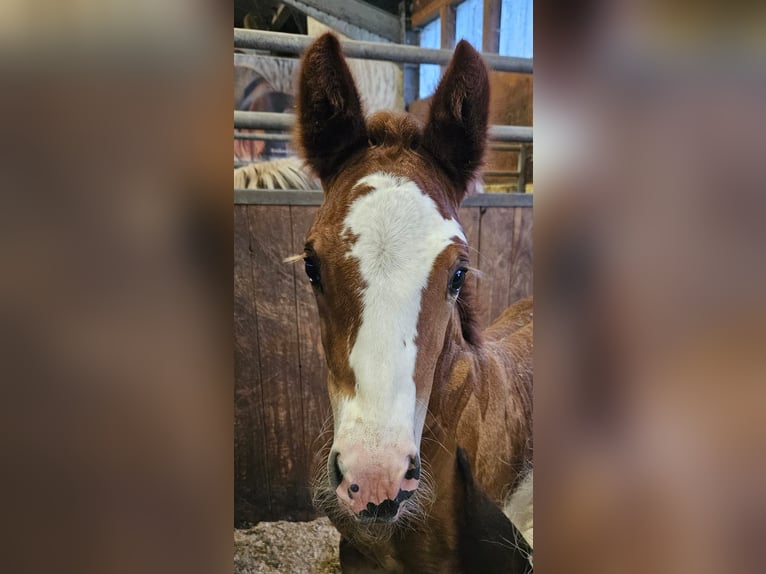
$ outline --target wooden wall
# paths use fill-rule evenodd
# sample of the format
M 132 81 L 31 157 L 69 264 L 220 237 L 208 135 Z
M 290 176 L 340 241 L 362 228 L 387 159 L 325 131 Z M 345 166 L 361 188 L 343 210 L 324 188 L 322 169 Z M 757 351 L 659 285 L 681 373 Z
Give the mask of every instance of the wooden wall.
M 312 457 L 324 442 L 318 438 L 330 411 L 325 386 L 326 375 L 315 303 L 302 266 L 283 263 L 285 257 L 302 251 L 304 237 L 317 210 L 321 192 L 236 192 L 234 211 L 235 459 L 235 525 L 242 526 L 264 520 L 306 520 L 315 516 L 311 506 L 309 485 Z M 459 214 L 470 245 L 476 249 L 470 262 L 481 270 L 482 276 L 469 279 L 478 284 L 478 300 L 482 303 L 481 320 L 485 326 L 509 304 L 532 293 L 532 197 L 521 194 L 487 194 L 470 198 Z

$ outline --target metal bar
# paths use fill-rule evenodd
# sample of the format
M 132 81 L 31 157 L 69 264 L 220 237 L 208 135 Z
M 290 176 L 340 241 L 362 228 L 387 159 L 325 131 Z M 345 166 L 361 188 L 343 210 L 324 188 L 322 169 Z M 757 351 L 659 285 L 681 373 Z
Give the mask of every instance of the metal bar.
M 266 190 L 234 189 L 234 205 L 310 205 L 312 206 L 321 205 L 324 195 L 321 190 Z
M 266 159 L 262 158 L 254 160 L 241 160 L 233 159 L 233 168 L 236 169 L 250 166 L 255 165 L 269 161 L 286 158 L 287 157 L 295 157 L 293 156 L 279 156 Z
M 292 129 L 296 115 L 292 114 L 269 112 L 249 112 L 236 110 L 234 113 L 234 129 L 256 129 L 279 130 L 288 131 Z
M 484 171 L 480 174 L 483 178 L 492 177 L 502 177 L 509 176 L 514 177 L 518 177 L 522 174 L 518 171 L 508 170 L 500 170 L 496 171 Z M 234 169 L 244 167 L 258 163 L 258 161 L 234 160 Z
M 500 125 L 493 125 L 489 127 L 488 134 L 489 139 L 493 141 L 517 142 L 530 143 L 533 141 L 533 128 L 529 127 Z
M 323 192 L 315 190 L 264 190 L 234 189 L 234 205 L 321 205 L 323 198 Z M 468 197 L 462 202 L 462 207 L 533 207 L 533 195 L 526 193 L 483 193 Z
M 533 207 L 533 195 L 525 193 L 504 192 L 502 193 L 487 193 L 477 194 L 466 198 L 462 203 L 462 207 Z
M 435 64 L 446 65 L 452 57 L 452 50 L 443 50 L 429 49 L 406 45 L 346 40 L 341 40 L 344 53 L 347 57 L 353 58 L 383 60 L 402 63 Z M 306 36 L 267 31 L 234 28 L 234 47 L 239 48 L 269 50 L 295 54 L 301 54 L 315 38 Z M 533 74 L 533 59 L 502 56 L 495 54 L 483 53 L 482 58 L 492 70 Z
M 251 129 L 286 130 L 292 129 L 295 118 L 294 114 L 290 114 L 267 112 L 234 111 L 234 129 Z M 520 142 L 532 142 L 533 131 L 532 127 L 497 125 L 489 126 L 489 139 L 493 141 Z
M 255 140 L 270 141 L 274 140 L 279 141 L 289 141 L 293 139 L 293 135 L 290 133 L 264 133 L 260 132 L 256 133 L 250 133 L 238 132 L 234 131 L 234 139 L 245 140 Z M 522 146 L 517 144 L 501 142 L 494 142 L 489 145 L 490 149 L 503 152 L 519 152 L 522 148 Z
M 234 139 L 245 140 L 258 140 L 267 141 L 271 140 L 288 141 L 292 139 L 292 134 L 286 133 L 252 133 L 234 132 Z

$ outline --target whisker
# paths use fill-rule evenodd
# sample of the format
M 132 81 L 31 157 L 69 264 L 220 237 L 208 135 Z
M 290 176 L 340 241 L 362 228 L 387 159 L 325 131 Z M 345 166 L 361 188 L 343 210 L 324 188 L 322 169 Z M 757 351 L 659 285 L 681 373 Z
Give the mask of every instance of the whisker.
M 480 253 L 478 249 L 469 244 L 470 245 L 467 245 L 469 252 L 472 252 L 480 256 Z
M 452 451 L 449 449 L 441 442 L 438 439 L 434 438 L 436 433 L 433 432 L 433 430 L 426 419 L 424 426 L 431 436 L 428 436 L 425 432 L 423 435 L 422 441 L 429 441 L 434 444 L 442 448 L 447 454 L 452 454 Z
M 475 267 L 469 265 L 469 266 L 465 268 L 472 274 L 479 278 L 483 277 L 485 275 L 484 274 L 479 268 Z
M 432 475 L 425 460 L 421 469 L 420 483 L 411 498 L 403 502 L 398 520 L 392 523 L 375 523 L 363 522 L 348 508 L 339 504 L 334 490 L 330 485 L 327 465 L 321 458 L 315 461 L 312 483 L 312 499 L 315 509 L 319 512 L 327 515 L 342 535 L 360 545 L 372 545 L 386 542 L 396 533 L 421 531 L 425 528 L 430 509 L 436 498 L 435 486 Z
M 294 263 L 305 259 L 306 256 L 305 253 L 300 253 L 302 254 L 297 254 L 289 256 L 283 259 L 283 263 Z

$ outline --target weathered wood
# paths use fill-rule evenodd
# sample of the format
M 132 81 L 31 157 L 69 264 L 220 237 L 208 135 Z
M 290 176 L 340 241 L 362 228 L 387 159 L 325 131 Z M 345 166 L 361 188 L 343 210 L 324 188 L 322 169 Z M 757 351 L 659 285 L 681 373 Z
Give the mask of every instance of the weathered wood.
M 323 351 L 318 313 L 312 288 L 306 276 L 302 262 L 296 262 L 293 266 L 296 283 L 296 299 L 301 396 L 303 405 L 304 443 L 307 449 L 305 454 L 306 464 L 310 467 L 314 453 L 320 451 L 325 441 L 331 439 L 330 406 L 326 383 L 327 369 Z M 303 249 L 305 237 L 319 208 L 315 207 L 291 206 L 293 253 L 300 253 Z
M 440 33 L 440 48 L 443 49 L 452 50 L 455 46 L 456 24 L 456 16 L 455 7 L 451 5 L 443 5 L 440 9 L 440 24 L 441 28 Z M 446 65 L 441 67 L 446 70 Z
M 439 16 L 441 8 L 447 5 L 455 4 L 460 0 L 413 0 L 412 15 L 411 19 L 413 27 L 420 27 Z
M 272 513 L 295 519 L 310 517 L 310 496 L 306 486 L 309 481 L 309 470 L 305 462 L 305 452 L 302 404 L 299 386 L 300 377 L 296 306 L 295 279 L 292 266 L 282 261 L 293 252 L 290 208 L 281 206 L 253 206 L 248 209 L 251 230 L 253 258 L 253 295 L 255 300 L 261 367 L 266 445 L 272 503 Z
M 476 207 L 461 207 L 458 211 L 458 215 L 469 246 L 469 259 L 471 266 L 477 269 L 480 269 L 479 242 L 480 220 L 480 208 Z M 478 299 L 478 273 L 468 273 L 467 282 L 473 294 L 477 295 L 476 299 Z
M 514 208 L 513 242 L 510 266 L 510 288 L 508 304 L 512 304 L 516 301 L 532 294 L 533 288 L 533 256 L 532 209 Z
M 483 0 L 483 23 L 482 46 L 482 52 L 489 53 L 498 53 L 499 51 L 501 4 L 501 0 Z
M 480 266 L 482 274 L 479 280 L 479 298 L 482 303 L 480 324 L 484 327 L 490 324 L 508 306 L 510 287 L 510 274 L 513 233 L 513 220 L 514 208 L 501 207 L 483 210 L 480 227 Z
M 264 455 L 266 447 L 265 440 L 260 365 L 260 351 L 258 342 L 257 323 L 253 295 L 250 237 L 246 208 L 234 209 L 234 264 L 233 268 L 234 306 L 234 370 L 235 382 L 234 393 L 235 502 L 235 525 L 254 523 L 270 516 L 270 505 L 271 499 L 266 461 Z
M 326 386 L 326 368 L 322 350 L 318 315 L 312 291 L 300 263 L 284 264 L 283 259 L 302 250 L 305 234 L 317 210 L 317 206 L 235 205 L 234 234 L 235 433 L 235 521 L 241 525 L 261 520 L 306 519 L 315 516 L 309 500 L 310 462 L 330 434 L 319 437 L 330 412 Z M 515 299 L 532 295 L 532 207 L 508 207 L 468 206 L 460 207 L 459 216 L 471 249 L 470 262 L 482 275 L 469 274 L 469 281 L 475 282 L 481 325 L 486 325 Z M 483 198 L 502 197 L 506 194 L 483 194 Z

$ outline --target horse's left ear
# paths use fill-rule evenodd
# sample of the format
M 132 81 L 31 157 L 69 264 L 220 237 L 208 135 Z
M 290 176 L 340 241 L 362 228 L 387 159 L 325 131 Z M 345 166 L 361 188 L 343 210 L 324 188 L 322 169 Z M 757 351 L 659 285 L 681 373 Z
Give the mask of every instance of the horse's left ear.
M 345 158 L 356 149 L 367 144 L 366 128 L 361 102 L 352 76 L 341 50 L 339 40 L 330 33 L 326 33 L 315 41 L 307 50 L 302 61 L 299 81 L 297 115 L 297 139 L 300 150 L 304 158 L 323 181 L 334 174 Z
M 482 162 L 486 141 L 489 107 L 489 80 L 486 66 L 478 52 L 467 41 L 463 40 L 458 43 L 448 68 L 439 84 L 432 101 L 429 118 L 424 129 L 423 146 L 439 161 L 460 190 L 455 200 L 459 204 L 465 194 L 467 185 L 473 178 Z

